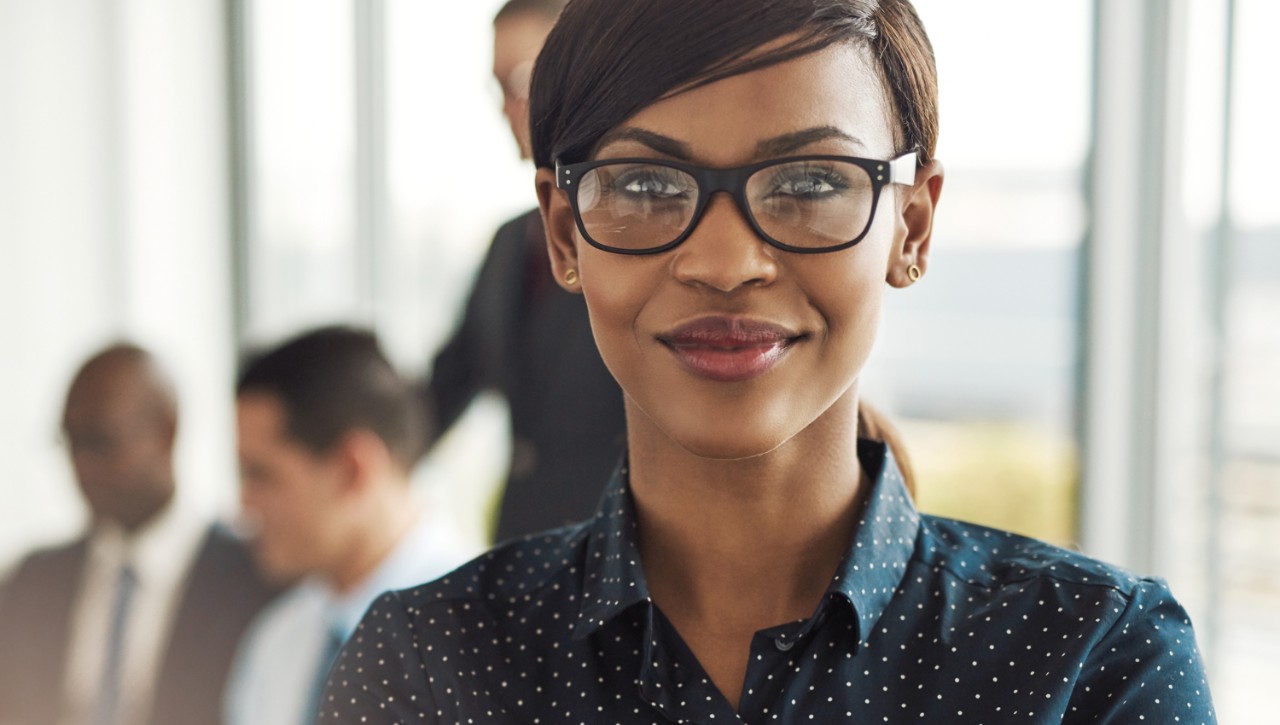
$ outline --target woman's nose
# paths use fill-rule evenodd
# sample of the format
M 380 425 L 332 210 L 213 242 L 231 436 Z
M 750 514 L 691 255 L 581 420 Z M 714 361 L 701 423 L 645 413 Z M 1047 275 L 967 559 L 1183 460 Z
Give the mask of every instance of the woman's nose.
M 775 249 L 762 240 L 731 196 L 726 193 L 715 193 L 691 235 L 674 250 L 675 254 L 672 263 L 673 274 L 681 283 L 709 288 L 722 292 L 731 292 L 741 287 L 767 285 L 777 279 L 778 269 Z

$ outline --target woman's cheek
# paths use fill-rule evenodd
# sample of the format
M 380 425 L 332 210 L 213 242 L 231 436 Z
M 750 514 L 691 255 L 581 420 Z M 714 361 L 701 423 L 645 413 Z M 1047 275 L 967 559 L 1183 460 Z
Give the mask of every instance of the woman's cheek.
M 637 321 L 650 298 L 652 285 L 648 280 L 644 270 L 626 268 L 642 266 L 624 264 L 631 259 L 623 257 L 619 260 L 582 260 L 581 283 L 595 340 L 606 365 L 617 379 L 622 371 L 618 368 L 626 355 L 635 355 L 638 344 Z
M 860 370 L 875 342 L 881 313 L 884 293 L 884 267 L 870 264 L 870 255 L 848 259 L 845 264 L 834 264 L 820 270 L 815 269 L 810 279 L 808 298 L 826 322 L 828 339 L 826 347 L 828 355 L 855 364 Z

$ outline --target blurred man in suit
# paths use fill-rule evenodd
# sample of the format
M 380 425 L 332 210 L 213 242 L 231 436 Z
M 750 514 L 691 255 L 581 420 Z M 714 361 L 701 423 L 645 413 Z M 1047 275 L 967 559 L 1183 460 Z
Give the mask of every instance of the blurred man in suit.
M 622 453 L 625 425 L 622 393 L 601 360 L 591 332 L 584 298 L 561 289 L 552 277 L 542 221 L 536 208 L 504 224 L 497 232 L 473 286 L 459 326 L 434 359 L 431 375 L 424 391 L 437 433 L 442 434 L 456 422 L 480 391 L 495 391 L 502 396 L 510 409 L 511 463 L 498 514 L 495 539 L 502 540 L 586 519 L 593 514 L 603 488 Z M 493 73 L 502 90 L 503 108 L 522 158 L 529 158 L 528 92 L 534 61 L 566 0 L 508 0 L 494 17 Z
M 325 677 L 339 649 L 374 599 L 383 592 L 424 583 L 446 573 L 465 559 L 441 523 L 429 521 L 416 503 L 410 487 L 410 471 L 422 453 L 425 423 L 419 400 L 382 353 L 372 333 L 333 326 L 308 332 L 249 361 L 237 385 L 238 450 L 242 476 L 241 498 L 246 515 L 257 523 L 255 551 L 265 571 L 283 580 L 303 580 L 259 615 L 243 642 L 227 695 L 229 722 L 233 725 L 300 725 L 313 722 Z
M 148 351 L 125 344 L 110 347 L 87 360 L 75 377 L 66 399 L 62 423 L 77 482 L 92 517 L 87 535 L 65 546 L 36 552 L 21 563 L 0 600 L 0 723 L 7 725 L 128 725 L 213 724 L 220 721 L 220 697 L 239 636 L 274 592 L 257 574 L 246 547 L 229 532 L 187 509 L 176 496 L 173 452 L 178 420 L 174 386 Z

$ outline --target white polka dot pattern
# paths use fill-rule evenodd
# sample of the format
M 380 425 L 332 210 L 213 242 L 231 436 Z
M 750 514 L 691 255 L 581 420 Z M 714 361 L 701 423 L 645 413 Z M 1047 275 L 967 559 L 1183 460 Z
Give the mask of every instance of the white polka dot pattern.
M 624 467 L 614 476 L 596 518 L 581 525 L 505 544 L 434 583 L 384 596 L 372 606 L 333 668 L 319 722 L 332 723 L 794 723 L 1216 723 L 1202 665 L 1188 618 L 1161 580 L 1137 577 L 1083 556 L 1012 534 L 916 513 L 893 460 L 882 445 L 861 441 L 859 455 L 876 482 L 850 550 L 813 617 L 757 632 L 737 712 L 715 688 L 674 628 L 649 598 L 636 546 L 635 520 Z

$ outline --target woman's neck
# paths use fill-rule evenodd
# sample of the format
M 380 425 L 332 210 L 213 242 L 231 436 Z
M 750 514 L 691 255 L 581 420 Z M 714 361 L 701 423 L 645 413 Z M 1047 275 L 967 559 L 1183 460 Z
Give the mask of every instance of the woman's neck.
M 630 483 L 637 511 L 640 555 L 650 595 L 697 658 L 705 672 L 734 709 L 738 708 L 755 631 L 812 616 L 851 541 L 864 490 L 856 445 L 856 396 L 848 395 L 798 435 L 767 454 L 740 460 L 713 460 L 693 455 L 661 432 L 638 411 L 628 410 Z
M 836 403 L 851 410 L 832 410 L 773 452 L 747 459 L 727 461 L 696 457 L 644 422 L 630 421 L 630 479 L 638 517 L 641 556 L 650 593 L 671 619 L 752 631 L 811 615 L 848 547 L 858 512 L 861 488 L 856 442 L 856 400 Z

